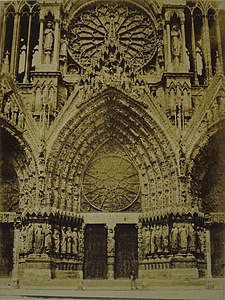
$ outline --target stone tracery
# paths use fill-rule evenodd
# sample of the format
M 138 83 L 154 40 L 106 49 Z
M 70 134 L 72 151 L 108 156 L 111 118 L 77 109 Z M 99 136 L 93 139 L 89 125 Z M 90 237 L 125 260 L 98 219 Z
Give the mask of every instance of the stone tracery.
M 88 67 L 95 68 L 105 63 L 106 56 L 108 59 L 108 63 L 115 68 L 118 62 L 126 64 L 128 68 L 139 69 L 151 61 L 156 51 L 156 31 L 153 23 L 147 15 L 135 7 L 118 4 L 111 2 L 109 4 L 103 3 L 89 9 L 86 8 L 84 12 L 80 12 L 75 16 L 70 25 L 70 32 L 69 49 L 70 53 L 79 66 L 87 70 Z
M 131 205 L 137 199 L 139 192 L 139 178 L 137 170 L 130 161 L 126 154 L 116 142 L 112 140 L 108 140 L 103 146 L 101 146 L 96 156 L 88 164 L 84 173 L 83 183 L 82 183 L 84 195 L 89 204 L 102 211 L 120 211 L 125 209 Z

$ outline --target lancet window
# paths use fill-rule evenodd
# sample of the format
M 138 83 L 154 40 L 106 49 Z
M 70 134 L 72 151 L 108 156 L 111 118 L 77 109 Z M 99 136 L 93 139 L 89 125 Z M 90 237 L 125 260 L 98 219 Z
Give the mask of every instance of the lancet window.
M 222 61 L 222 53 L 225 52 L 225 49 L 223 49 L 223 37 L 220 31 L 223 27 L 221 23 L 221 18 L 219 18 L 219 14 L 213 9 L 211 8 L 204 12 L 197 6 L 195 7 L 187 6 L 185 10 L 185 22 L 186 44 L 188 54 L 190 63 L 189 71 L 194 72 L 194 77 L 192 82 L 199 85 L 208 84 L 210 78 L 222 69 L 223 62 Z
M 22 83 L 26 83 L 30 81 L 30 71 L 34 69 L 37 62 L 36 58 L 38 49 L 39 29 L 39 7 L 33 3 L 34 5 L 26 4 L 18 10 L 16 11 L 13 5 L 8 6 L 6 9 L 6 16 L 4 25 L 5 27 L 4 52 L 5 59 L 8 60 L 9 70 L 12 74 L 16 76 L 17 80 Z

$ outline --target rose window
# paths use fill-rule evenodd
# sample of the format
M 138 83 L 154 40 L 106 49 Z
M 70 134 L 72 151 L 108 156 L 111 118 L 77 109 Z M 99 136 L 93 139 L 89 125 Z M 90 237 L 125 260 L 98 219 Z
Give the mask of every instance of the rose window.
M 107 3 L 101 3 L 94 6 L 90 6 L 76 15 L 71 21 L 69 30 L 70 36 L 68 47 L 71 57 L 83 68 L 100 64 L 105 59 L 114 60 L 119 60 L 124 59 L 131 68 L 141 68 L 150 62 L 156 51 L 156 30 L 154 24 L 149 15 L 139 8 L 133 5 L 121 4 L 110 1 Z
M 113 141 L 110 141 L 101 147 L 100 151 L 97 154 L 88 164 L 83 179 L 83 194 L 86 201 L 90 205 L 96 209 L 103 211 L 120 211 L 125 209 L 132 205 L 139 196 L 139 190 L 140 186 L 138 173 L 136 168 L 120 145 Z

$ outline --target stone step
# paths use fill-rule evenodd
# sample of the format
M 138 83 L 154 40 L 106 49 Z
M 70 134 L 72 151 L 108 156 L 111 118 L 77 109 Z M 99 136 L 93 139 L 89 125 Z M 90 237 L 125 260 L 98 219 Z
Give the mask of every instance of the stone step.
M 130 290 L 130 279 L 117 279 L 113 280 L 101 279 L 86 279 L 82 280 L 78 279 L 56 279 L 49 280 L 41 283 L 26 283 L 20 282 L 19 288 L 28 290 L 31 289 L 35 289 L 64 290 L 84 290 L 91 291 L 89 290 L 102 291 L 100 290 L 107 291 L 114 290 L 123 291 Z M 176 280 L 144 279 L 137 279 L 136 282 L 139 290 L 150 290 L 158 288 L 163 290 L 164 289 L 168 289 L 168 290 L 176 288 L 178 289 L 187 288 L 189 289 L 210 288 L 220 289 L 223 288 L 224 279 L 220 278 L 211 278 L 210 280 L 206 278 L 202 278 L 195 280 Z M 13 283 L 11 278 L 0 278 L 0 289 L 6 289 L 15 287 Z

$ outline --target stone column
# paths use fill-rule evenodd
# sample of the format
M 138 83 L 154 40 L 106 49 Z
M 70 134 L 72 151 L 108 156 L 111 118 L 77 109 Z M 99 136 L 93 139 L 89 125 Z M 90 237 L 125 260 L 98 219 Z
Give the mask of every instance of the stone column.
M 108 258 L 107 262 L 108 268 L 108 273 L 107 275 L 108 279 L 114 279 L 114 273 L 115 255 L 115 226 L 113 225 L 109 225 L 108 227 L 107 244 L 107 254 Z
M 32 17 L 31 13 L 29 14 L 28 27 L 28 32 L 27 41 L 27 45 L 26 49 L 27 49 L 26 53 L 25 62 L 25 73 L 23 81 L 25 83 L 29 82 L 28 81 L 29 72 L 29 68 L 30 46 L 31 30 L 31 25 Z
M 167 71 L 170 71 L 171 65 L 171 43 L 170 28 L 170 23 L 168 20 L 166 23 L 166 27 L 167 43 Z
M 55 24 L 54 41 L 54 47 L 53 60 L 53 64 L 55 64 L 56 69 L 58 69 L 59 53 L 59 20 L 57 19 L 55 20 Z
M 5 42 L 6 34 L 5 36 L 6 26 L 6 15 L 2 13 L 5 11 L 2 9 L 1 13 L 0 17 L 1 15 L 2 20 L 0 24 L 1 27 L 0 32 L 0 65 L 2 65 L 4 60 L 4 54 L 5 56 L 4 50 Z
M 10 72 L 14 75 L 15 75 L 16 67 L 16 63 L 18 58 L 17 56 L 18 40 L 19 22 L 19 14 L 17 11 L 14 18 L 14 26 L 13 30 L 12 45 L 11 57 L 10 64 Z
M 84 240 L 85 236 L 84 235 L 85 228 L 85 224 L 82 224 L 82 225 L 78 232 L 78 255 L 80 263 L 79 268 L 79 273 L 80 279 L 83 279 L 83 271 L 84 255 Z
M 18 274 L 19 270 L 19 248 L 20 242 L 19 244 L 20 235 L 20 231 L 17 224 L 14 224 L 14 240 L 13 257 L 13 262 L 12 279 L 12 283 L 14 287 L 19 287 L 19 278 Z
M 44 24 L 44 17 L 42 16 L 40 16 L 40 24 L 39 39 L 39 45 L 38 49 L 39 53 L 39 64 L 42 64 L 43 48 L 43 40 Z
M 192 48 L 192 53 L 194 69 L 194 83 L 196 84 L 198 83 L 197 72 L 197 68 L 196 51 L 195 36 L 194 19 L 193 12 L 192 10 L 191 17 L 191 41 L 192 45 L 191 50 Z
M 207 79 L 207 83 L 208 83 L 212 75 L 211 55 L 210 40 L 209 29 L 207 15 L 203 15 L 203 28 L 204 36 L 203 34 L 204 45 L 204 49 L 206 61 L 206 65 Z
M 206 229 L 206 252 L 207 268 L 207 276 L 208 278 L 212 278 L 212 274 L 211 257 L 211 239 L 210 228 L 209 225 Z
M 184 71 L 188 71 L 185 69 L 187 69 L 186 64 L 185 66 L 186 50 L 186 46 L 185 31 L 184 20 L 181 20 L 181 28 L 182 44 L 182 49 L 181 58 L 181 62 L 184 68 L 185 68 Z
M 219 17 L 217 13 L 216 22 L 216 26 L 217 42 L 218 47 L 219 63 L 219 69 L 215 71 L 218 73 L 221 73 L 222 75 L 223 71 L 223 58 L 222 60 L 223 56 L 222 51 L 221 34 L 219 21 Z

